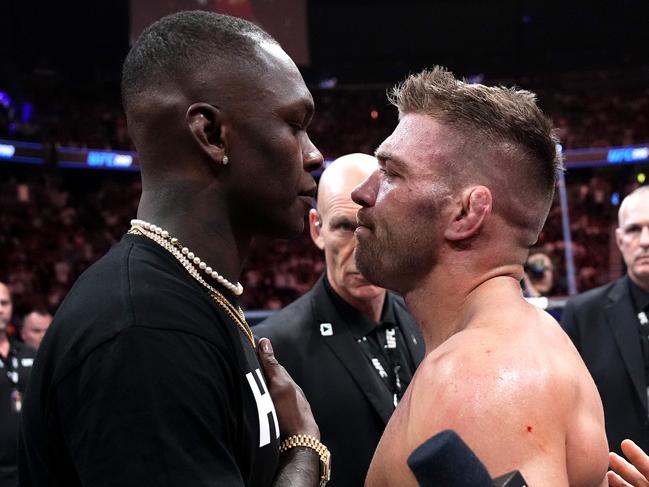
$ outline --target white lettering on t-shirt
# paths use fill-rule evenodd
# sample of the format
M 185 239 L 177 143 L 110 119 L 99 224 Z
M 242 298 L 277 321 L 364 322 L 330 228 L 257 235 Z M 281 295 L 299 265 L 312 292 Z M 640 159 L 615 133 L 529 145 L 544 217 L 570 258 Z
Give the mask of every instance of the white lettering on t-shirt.
M 276 413 L 272 399 L 268 391 L 262 375 L 258 367 L 255 371 L 258 378 L 260 386 L 256 382 L 252 372 L 247 373 L 246 376 L 255 400 L 258 412 L 260 437 L 259 446 L 263 447 L 271 442 L 270 433 L 270 421 L 267 415 L 271 414 L 274 424 L 274 430 L 277 438 L 279 438 L 279 427 Z

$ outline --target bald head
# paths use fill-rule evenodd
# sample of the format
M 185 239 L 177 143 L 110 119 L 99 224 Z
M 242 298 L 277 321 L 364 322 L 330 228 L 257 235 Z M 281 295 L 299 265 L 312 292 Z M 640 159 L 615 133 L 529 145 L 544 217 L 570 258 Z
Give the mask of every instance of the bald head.
M 643 186 L 630 193 L 623 201 L 620 207 L 618 216 L 619 226 L 616 230 L 616 242 L 626 265 L 629 278 L 637 285 L 649 293 L 649 187 Z
M 649 200 L 649 186 L 641 186 L 632 192 L 624 198 L 620 206 L 618 213 L 618 227 L 623 228 L 625 223 L 625 219 L 631 208 L 636 206 L 639 200 Z
M 361 207 L 352 202 L 351 197 L 351 193 L 355 187 L 361 183 L 378 168 L 378 163 L 375 157 L 366 154 L 358 153 L 348 154 L 333 161 L 325 170 L 322 174 L 319 183 L 317 200 L 318 210 L 321 215 L 325 214 L 332 200 L 346 199 L 352 204 L 359 208 Z

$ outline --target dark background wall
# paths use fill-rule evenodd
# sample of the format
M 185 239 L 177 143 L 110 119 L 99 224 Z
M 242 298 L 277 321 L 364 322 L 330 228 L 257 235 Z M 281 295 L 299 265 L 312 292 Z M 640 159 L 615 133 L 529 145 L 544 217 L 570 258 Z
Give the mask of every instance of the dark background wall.
M 434 64 L 443 64 L 464 75 L 484 73 L 490 76 L 513 77 L 585 69 L 649 65 L 649 0 L 563 0 L 501 0 L 369 1 L 307 0 L 311 65 L 304 68 L 305 77 L 312 82 L 327 77 L 336 77 L 341 82 L 393 82 L 409 72 Z M 53 72 L 67 80 L 116 80 L 120 63 L 128 48 L 128 0 L 54 1 L 3 0 L 0 24 L 0 84 L 19 83 L 21 73 L 37 71 Z

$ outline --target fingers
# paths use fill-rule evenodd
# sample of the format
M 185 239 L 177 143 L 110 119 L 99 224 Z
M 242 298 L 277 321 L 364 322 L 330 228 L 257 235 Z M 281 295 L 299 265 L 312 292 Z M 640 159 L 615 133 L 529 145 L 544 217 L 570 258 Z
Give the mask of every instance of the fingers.
M 292 379 L 284 367 L 275 358 L 271 342 L 266 338 L 261 338 L 258 343 L 257 350 L 258 358 L 267 382 L 268 389 L 275 406 L 282 435 L 287 436 L 294 434 L 305 434 L 319 438 L 319 431 L 308 402 L 302 390 Z
M 264 370 L 265 374 L 268 374 L 272 372 L 272 368 L 280 366 L 276 358 L 275 359 L 273 348 L 270 340 L 266 338 L 261 338 L 258 343 L 257 351 L 259 360 Z
M 258 343 L 257 352 L 259 361 L 261 365 L 268 384 L 269 389 L 273 400 L 281 400 L 288 395 L 295 395 L 297 389 L 301 394 L 301 390 L 294 382 L 286 370 L 277 360 L 274 353 L 270 339 L 265 338 L 261 338 Z
M 609 485 L 609 487 L 633 487 L 633 486 L 625 481 L 618 475 L 614 472 L 612 471 L 608 471 L 607 474 L 607 478 Z
M 646 478 L 636 467 L 620 456 L 611 452 L 609 455 L 609 460 L 611 468 L 618 475 L 609 475 L 609 483 L 614 486 L 618 486 L 649 487 L 649 483 Z M 610 481 L 612 477 L 613 482 Z
M 622 451 L 629 461 L 639 472 L 645 479 L 645 480 L 649 478 L 649 456 L 638 446 L 631 440 L 627 439 L 621 443 Z M 649 485 L 648 481 L 647 485 Z

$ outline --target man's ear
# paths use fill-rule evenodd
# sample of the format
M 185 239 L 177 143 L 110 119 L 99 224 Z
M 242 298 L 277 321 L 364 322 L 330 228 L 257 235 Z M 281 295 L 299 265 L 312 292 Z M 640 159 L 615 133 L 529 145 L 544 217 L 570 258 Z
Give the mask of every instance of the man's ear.
M 446 229 L 443 236 L 448 240 L 453 241 L 461 241 L 472 237 L 478 234 L 492 210 L 492 195 L 490 190 L 484 186 L 474 186 L 465 190 L 462 194 L 461 199 L 461 206 L 458 207 L 452 221 Z
M 202 151 L 212 160 L 217 163 L 221 164 L 226 153 L 225 146 L 225 136 L 222 124 L 222 113 L 220 109 L 207 103 L 194 103 L 188 109 L 186 113 L 186 119 L 187 125 L 195 141 Z
M 310 234 L 312 239 L 314 243 L 319 249 L 324 250 L 324 240 L 321 234 L 322 220 L 317 210 L 312 208 L 309 212 L 309 220 Z
M 624 235 L 623 229 L 618 227 L 617 229 L 616 227 L 615 233 L 616 243 L 621 253 L 622 250 L 622 242 Z

